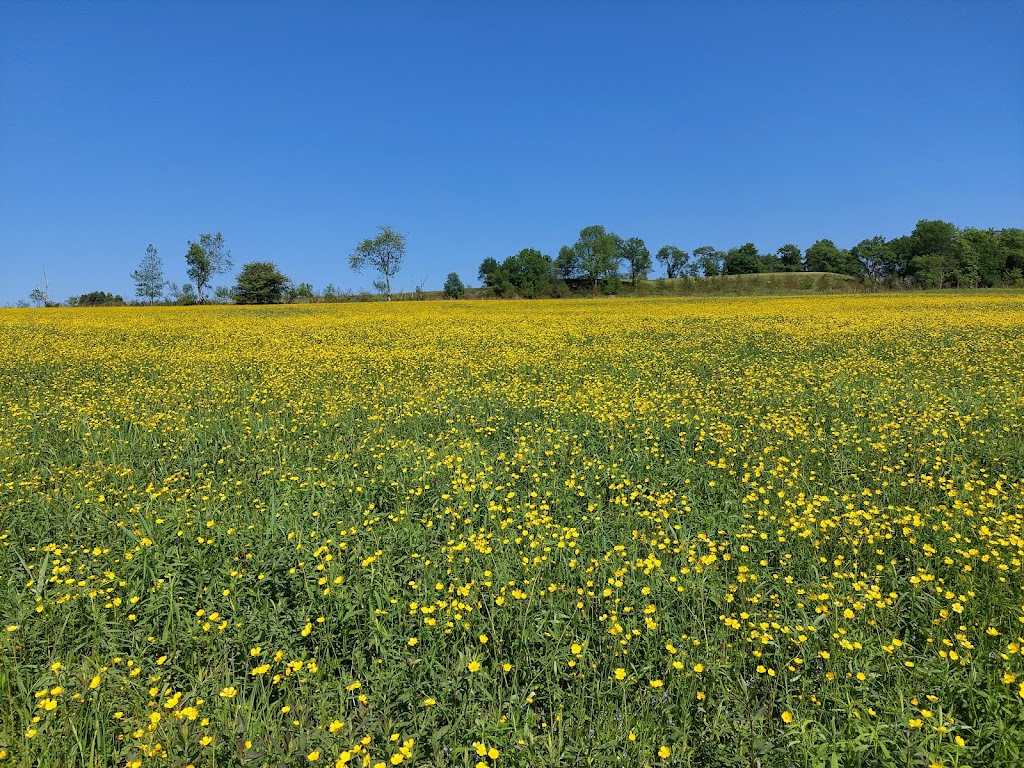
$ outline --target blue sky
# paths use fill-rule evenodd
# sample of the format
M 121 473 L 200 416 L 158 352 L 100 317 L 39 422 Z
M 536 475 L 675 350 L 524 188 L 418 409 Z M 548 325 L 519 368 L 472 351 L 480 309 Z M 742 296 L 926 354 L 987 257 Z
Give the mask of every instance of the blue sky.
M 185 283 L 184 252 L 204 232 L 222 232 L 236 264 L 271 259 L 293 280 L 354 290 L 370 287 L 372 275 L 352 275 L 346 257 L 358 242 L 386 223 L 408 234 L 408 253 L 395 290 L 438 289 L 451 270 L 473 284 L 480 261 L 534 247 L 553 255 L 590 223 L 645 240 L 652 251 L 663 245 L 732 247 L 752 240 L 763 250 L 829 237 L 846 248 L 869 236 L 906 234 L 919 218 L 942 218 L 967 227 L 1024 227 L 1024 5 L 1018 2 L 394 2 L 366 3 L 160 2 L 0 2 L 0 306 L 25 298 L 46 274 L 55 299 L 99 289 L 133 296 L 131 277 L 150 242 L 158 248 L 168 279 Z

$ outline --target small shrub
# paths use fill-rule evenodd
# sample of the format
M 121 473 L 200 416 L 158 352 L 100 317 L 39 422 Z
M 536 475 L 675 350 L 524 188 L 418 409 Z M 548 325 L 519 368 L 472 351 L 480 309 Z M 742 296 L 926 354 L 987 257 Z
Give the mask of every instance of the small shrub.
M 444 285 L 443 294 L 444 298 L 449 299 L 463 299 L 466 291 L 465 286 L 456 272 L 451 272 L 448 275 Z

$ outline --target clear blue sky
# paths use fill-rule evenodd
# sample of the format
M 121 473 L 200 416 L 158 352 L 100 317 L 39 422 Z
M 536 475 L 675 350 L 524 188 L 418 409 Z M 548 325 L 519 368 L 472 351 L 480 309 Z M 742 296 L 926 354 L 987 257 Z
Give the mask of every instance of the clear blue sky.
M 641 236 L 653 251 L 666 244 L 728 248 L 751 240 L 763 250 L 829 237 L 845 248 L 870 235 L 905 235 L 921 217 L 980 227 L 1024 226 L 1024 4 L 1017 2 L 324 2 L 0 2 L 0 306 L 26 297 L 47 271 L 54 299 L 99 289 L 133 296 L 130 274 L 152 242 L 164 260 L 166 278 L 184 283 L 186 240 L 220 230 L 236 263 L 272 259 L 293 280 L 357 290 L 373 278 L 350 273 L 346 254 L 384 223 L 408 234 L 408 254 L 395 288 L 439 288 L 450 270 L 474 285 L 480 261 L 534 247 L 553 255 L 586 225 L 600 223 L 624 237 Z

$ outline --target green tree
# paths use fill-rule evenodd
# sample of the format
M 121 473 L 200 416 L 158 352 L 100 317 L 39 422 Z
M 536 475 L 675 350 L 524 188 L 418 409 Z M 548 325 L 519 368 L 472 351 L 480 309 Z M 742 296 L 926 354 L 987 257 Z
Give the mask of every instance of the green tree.
M 693 253 L 694 261 L 690 272 L 695 272 L 698 268 L 705 277 L 717 276 L 723 274 L 723 269 L 725 254 L 710 245 L 706 245 L 694 249 Z
M 633 237 L 624 241 L 621 250 L 621 256 L 629 264 L 629 276 L 634 287 L 641 281 L 646 279 L 653 267 L 651 255 L 646 245 L 642 239 Z
M 149 244 L 138 269 L 131 273 L 131 277 L 136 286 L 136 295 L 146 299 L 152 304 L 162 296 L 165 284 L 161 260 L 156 249 L 153 244 Z
M 68 300 L 69 305 L 84 307 L 111 306 L 123 306 L 125 303 L 121 296 L 102 291 L 94 291 L 75 297 Z
M 495 295 L 500 296 L 509 296 L 513 292 L 514 288 L 502 264 L 492 257 L 489 257 L 484 259 L 480 266 L 478 276 L 484 286 L 491 288 Z
M 987 287 L 997 286 L 1001 284 L 1006 265 L 1006 254 L 1000 246 L 999 233 L 992 229 L 982 230 L 974 228 L 965 228 L 961 233 L 962 238 L 970 243 L 978 258 L 978 275 L 979 283 Z
M 785 271 L 780 256 L 776 253 L 766 253 L 760 253 L 760 267 L 759 271 L 767 273 L 776 273 Z
M 898 267 L 895 262 L 893 251 L 885 237 L 880 236 L 863 240 L 850 250 L 850 256 L 859 263 L 861 272 L 876 282 L 886 280 L 897 273 Z
M 862 273 L 861 264 L 851 255 L 850 251 L 839 249 L 830 239 L 820 239 L 807 249 L 805 256 L 805 263 L 807 271 L 814 272 L 829 272 L 856 276 Z
M 683 271 L 686 267 L 689 259 L 689 254 L 675 246 L 669 245 L 665 245 L 659 249 L 655 255 L 656 260 L 666 269 L 666 274 L 669 279 L 673 279 L 682 276 Z
M 236 302 L 240 304 L 261 304 L 280 303 L 289 285 L 290 281 L 276 266 L 273 262 L 265 261 L 249 262 L 243 266 L 238 276 L 232 294 Z
M 998 231 L 1000 246 L 1005 258 L 1005 264 L 1002 282 L 1011 285 L 1017 285 L 1024 277 L 1024 229 L 1016 228 L 1009 228 Z
M 189 283 L 184 283 L 181 288 L 177 298 L 177 303 L 184 305 L 193 305 L 199 303 L 199 297 L 193 285 Z
M 207 233 L 200 236 L 198 244 L 188 240 L 189 248 L 185 257 L 188 267 L 187 274 L 194 283 L 198 303 L 205 302 L 204 291 L 208 287 L 210 279 L 215 275 L 226 273 L 232 266 L 230 252 L 225 248 L 222 234 L 218 232 L 214 235 Z
M 592 225 L 582 229 L 577 242 L 571 246 L 562 246 L 556 264 L 564 278 L 579 278 L 591 284 L 595 292 L 602 280 L 607 281 L 618 277 L 618 268 L 621 257 L 622 240 L 617 235 L 606 231 L 602 225 Z
M 782 271 L 789 272 L 798 272 L 803 270 L 803 254 L 800 248 L 794 244 L 785 244 L 777 249 L 777 254 Z
M 889 241 L 886 246 L 890 255 L 892 268 L 887 277 L 890 282 L 913 280 L 913 273 L 911 265 L 914 253 L 914 245 L 912 239 L 908 234 Z
M 189 248 L 185 256 L 186 262 L 188 266 L 187 273 L 198 287 L 197 296 L 197 302 L 203 302 L 203 291 L 211 277 L 210 264 L 203 249 L 199 244 L 189 241 Z
M 926 287 L 941 288 L 956 280 L 957 264 L 956 241 L 958 231 L 955 225 L 941 220 L 919 220 L 910 236 L 912 252 L 910 267 L 915 278 Z
M 484 286 L 489 287 L 493 286 L 493 278 L 494 274 L 500 267 L 499 261 L 492 257 L 487 257 L 482 261 L 478 271 L 478 278 Z
M 389 226 L 378 226 L 378 235 L 360 242 L 349 256 L 349 267 L 358 274 L 368 267 L 381 275 L 380 279 L 373 282 L 374 287 L 385 296 L 387 300 L 391 301 L 391 280 L 400 270 L 406 251 L 406 235 L 398 232 Z
M 966 287 L 976 288 L 980 281 L 980 255 L 972 239 L 958 232 L 954 241 L 953 254 L 953 270 L 952 279 L 955 283 L 957 288 Z
M 307 282 L 303 282 L 296 285 L 291 285 L 288 289 L 288 300 L 294 302 L 300 299 L 305 300 L 313 299 L 315 295 L 312 284 Z
M 537 298 L 545 292 L 550 284 L 552 261 L 550 257 L 535 249 L 527 248 L 508 258 L 501 264 L 500 269 L 518 295 L 528 298 Z
M 728 275 L 751 274 L 760 272 L 762 268 L 762 262 L 761 257 L 754 243 L 747 243 L 739 247 L 731 249 L 725 254 L 724 263 L 724 274 Z
M 910 236 L 914 242 L 917 255 L 930 254 L 932 253 L 946 255 L 952 254 L 956 237 L 958 233 L 957 227 L 951 223 L 940 220 L 919 220 Z
M 198 303 L 198 297 L 193 286 L 188 282 L 179 287 L 175 282 L 167 282 L 167 291 L 170 298 L 175 304 L 182 305 L 192 305 Z
M 460 299 L 464 298 L 466 290 L 464 285 L 459 276 L 455 271 L 448 274 L 444 284 L 443 293 L 444 298 L 449 299 Z

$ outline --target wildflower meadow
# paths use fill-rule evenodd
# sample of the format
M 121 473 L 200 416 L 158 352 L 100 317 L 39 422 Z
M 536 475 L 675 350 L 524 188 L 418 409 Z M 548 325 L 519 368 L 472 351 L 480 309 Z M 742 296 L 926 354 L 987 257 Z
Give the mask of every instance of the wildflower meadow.
M 996 291 L 833 296 L 481 302 L 0 310 L 0 766 L 8 766 L 553 766 L 1020 766 L 1024 754 L 1024 293 Z

